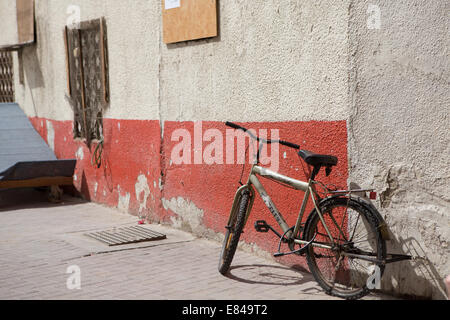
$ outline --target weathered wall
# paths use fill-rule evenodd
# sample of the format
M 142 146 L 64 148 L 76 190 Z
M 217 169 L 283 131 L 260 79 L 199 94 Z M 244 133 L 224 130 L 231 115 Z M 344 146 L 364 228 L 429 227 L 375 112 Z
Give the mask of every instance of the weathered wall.
M 380 198 L 377 204 L 391 229 L 393 238 L 389 243 L 391 250 L 428 258 L 429 262 L 420 261 L 396 263 L 388 266 L 383 287 L 397 292 L 437 298 L 443 298 L 445 294 L 443 279 L 450 271 L 449 257 L 450 219 L 449 215 L 450 201 L 450 147 L 449 130 L 450 126 L 449 75 L 449 40 L 448 36 L 450 3 L 446 1 L 433 1 L 406 0 L 402 1 L 353 1 L 350 8 L 349 31 L 351 78 L 350 82 L 351 110 L 349 121 L 349 180 L 364 187 L 375 187 L 379 192 Z M 370 3 L 379 5 L 381 14 L 380 29 L 370 29 L 367 24 L 368 19 L 372 19 L 376 13 L 366 13 Z
M 340 163 L 327 182 L 342 186 L 353 183 L 383 191 L 378 206 L 392 229 L 394 240 L 389 243 L 396 250 L 429 257 L 430 264 L 404 263 L 389 266 L 384 288 L 407 294 L 442 297 L 441 279 L 450 272 L 447 259 L 448 227 L 448 122 L 448 40 L 444 37 L 448 30 L 445 1 L 377 1 L 382 13 L 381 30 L 367 29 L 369 1 L 252 1 L 234 0 L 220 1 L 220 36 L 212 39 L 165 45 L 161 39 L 161 1 L 81 0 L 41 0 L 36 3 L 37 45 L 23 50 L 24 85 L 16 78 L 16 97 L 37 129 L 53 148 L 59 158 L 78 158 L 75 186 L 89 199 L 157 220 L 171 223 L 200 235 L 220 238 L 242 166 L 231 164 L 192 164 L 174 165 L 171 160 L 174 131 L 185 130 L 195 139 L 195 121 L 202 121 L 201 136 L 209 129 L 216 129 L 225 136 L 224 120 L 237 121 L 255 129 L 280 129 L 280 138 L 298 143 L 312 151 L 337 155 Z M 71 5 L 80 6 L 81 21 L 105 16 L 108 29 L 111 103 L 104 115 L 104 150 L 101 168 L 91 165 L 92 152 L 83 143 L 72 139 L 73 112 L 64 96 L 67 85 L 64 46 L 62 31 L 73 11 Z M 300 206 L 293 192 L 280 189 L 276 184 L 265 182 L 266 187 L 289 222 L 293 222 Z M 294 151 L 280 147 L 280 172 L 303 179 L 302 168 Z M 258 250 L 275 251 L 276 242 L 259 237 L 248 227 L 243 239 Z M 274 220 L 258 200 L 249 227 L 257 219 Z M 288 256 L 283 262 L 305 266 L 303 259 Z M 16 56 L 15 62 L 16 74 L 20 71 Z M 192 143 L 192 155 L 199 152 Z
M 344 4 L 327 1 L 292 2 L 287 6 L 271 1 L 249 3 L 240 1 L 220 2 L 220 38 L 168 45 L 161 42 L 161 10 L 159 2 L 137 1 L 130 3 L 119 1 L 79 1 L 39 1 L 36 5 L 37 45 L 23 50 L 23 63 L 19 64 L 16 57 L 16 74 L 23 68 L 25 82 L 21 85 L 16 78 L 17 100 L 58 155 L 62 157 L 76 157 L 80 160 L 77 167 L 77 188 L 82 189 L 89 199 L 120 207 L 135 213 L 142 203 L 134 187 L 139 176 L 146 173 L 149 187 L 156 185 L 155 201 L 162 200 L 159 192 L 170 194 L 168 201 L 174 197 L 183 197 L 187 203 L 197 196 L 194 188 L 182 190 L 177 194 L 167 187 L 179 183 L 181 174 L 193 181 L 205 176 L 222 181 L 223 185 L 233 184 L 237 178 L 233 174 L 223 180 L 223 173 L 206 164 L 185 165 L 178 174 L 172 174 L 169 147 L 174 130 L 191 128 L 193 120 L 209 121 L 225 133 L 224 120 L 246 121 L 249 126 L 281 129 L 281 137 L 302 143 L 316 151 L 340 154 L 342 159 L 339 180 L 345 184 L 346 174 L 346 138 L 347 91 L 346 54 L 347 50 L 346 19 L 347 10 Z M 107 186 L 106 174 L 90 164 L 93 148 L 89 150 L 79 141 L 73 141 L 70 134 L 73 112 L 65 98 L 66 86 L 65 58 L 62 34 L 63 28 L 77 11 L 78 5 L 81 21 L 105 16 L 108 28 L 111 104 L 104 114 L 105 154 L 104 165 L 128 167 L 132 170 L 110 170 L 112 185 Z M 131 147 L 138 136 L 152 159 L 151 169 L 142 159 L 143 150 Z M 290 161 L 288 169 L 298 166 L 297 156 L 287 154 L 283 161 Z M 213 212 L 217 203 L 210 201 L 204 203 L 200 209 Z M 222 210 L 219 215 L 227 216 L 228 203 L 219 203 Z M 120 146 L 131 150 L 121 153 L 108 152 Z M 155 214 L 165 217 L 168 210 L 161 203 L 161 211 Z M 302 127 L 309 128 L 309 133 L 292 129 Z M 148 135 L 144 128 L 161 135 Z M 166 122 L 172 131 L 164 132 Z M 266 121 L 278 121 L 276 126 Z M 334 136 L 340 139 L 330 144 Z M 123 130 L 124 122 L 130 130 Z M 195 167 L 196 173 L 189 175 Z
M 0 46 L 4 46 L 13 45 L 18 43 L 17 17 L 16 6 L 16 0 L 2 0 L 0 3 L 0 16 L 2 17 L 0 20 Z
M 56 155 L 61 158 L 78 158 L 74 185 L 88 199 L 143 216 L 148 216 L 150 212 L 157 214 L 161 206 L 160 199 L 160 171 L 161 129 L 159 121 L 159 68 L 160 28 L 159 7 L 152 2 L 143 0 L 130 2 L 117 0 L 93 1 L 86 0 L 72 1 L 36 1 L 36 13 L 37 45 L 23 49 L 22 65 L 15 55 L 15 73 L 24 72 L 24 84 L 19 83 L 19 77 L 15 77 L 16 87 L 16 99 L 28 115 L 37 129 L 55 151 Z M 64 26 L 74 19 L 79 12 L 81 21 L 105 17 L 108 30 L 110 93 L 110 103 L 104 114 L 103 124 L 104 146 L 101 168 L 97 168 L 91 162 L 95 144 L 89 150 L 81 140 L 73 140 L 73 111 L 66 98 L 67 82 L 64 39 L 63 34 Z
M 108 1 L 68 0 L 46 1 L 36 3 L 37 46 L 24 49 L 25 86 L 17 85 L 17 97 L 29 115 L 61 120 L 72 120 L 72 110 L 62 94 L 66 89 L 65 59 L 62 32 L 64 26 L 74 13 L 73 6 L 79 6 L 82 21 L 103 16 L 107 19 L 111 85 L 111 105 L 104 117 L 109 118 L 178 120 L 230 120 L 229 114 L 233 114 L 233 120 L 271 121 L 282 120 L 339 120 L 347 118 L 347 82 L 346 57 L 347 53 L 346 20 L 347 11 L 345 2 L 327 1 L 293 1 L 285 6 L 276 1 L 269 1 L 249 3 L 237 0 L 220 2 L 220 38 L 169 45 L 161 43 L 161 22 L 159 1 L 134 1 L 130 3 L 118 0 Z
M 346 119 L 348 111 L 347 90 L 347 10 L 346 1 L 289 1 L 283 2 L 275 0 L 262 1 L 220 0 L 220 37 L 212 40 L 163 45 L 161 49 L 161 109 L 162 119 L 175 121 L 198 120 L 275 121 L 339 120 Z
M 348 112 L 347 35 L 347 7 L 345 1 L 250 1 L 233 0 L 220 2 L 220 34 L 219 38 L 161 46 L 160 93 L 161 109 L 161 122 L 163 126 L 162 178 L 163 184 L 162 201 L 164 209 L 174 222 L 201 235 L 215 236 L 211 231 L 223 233 L 242 167 L 238 165 L 219 164 L 207 165 L 172 165 L 170 158 L 170 152 L 174 145 L 170 138 L 176 130 L 186 130 L 194 138 L 194 121 L 203 120 L 203 131 L 216 128 L 225 136 L 225 127 L 222 121 L 238 121 L 254 129 L 279 128 L 281 138 L 301 144 L 304 148 L 323 153 L 334 153 L 340 157 L 339 167 L 329 182 L 345 186 L 347 174 L 346 135 L 346 120 Z M 253 243 L 258 253 L 262 249 L 272 253 L 276 251 L 277 241 L 270 235 L 261 237 L 252 227 L 256 220 L 264 219 L 273 224 L 274 219 L 258 197 L 243 238 L 248 243 Z M 280 188 L 275 182 L 262 181 L 289 223 L 293 224 L 300 208 L 301 194 Z M 305 180 L 298 156 L 290 149 L 280 147 L 280 172 Z M 282 262 L 306 266 L 303 260 L 292 256 L 283 258 Z
M 154 219 L 169 222 L 200 235 L 218 237 L 223 231 L 241 168 L 232 164 L 186 164 L 176 167 L 171 160 L 172 136 L 177 129 L 187 130 L 194 140 L 193 121 L 203 121 L 202 135 L 209 129 L 217 129 L 225 136 L 224 120 L 240 121 L 255 129 L 279 129 L 281 138 L 299 143 L 313 151 L 336 154 L 341 160 L 330 182 L 345 186 L 347 178 L 347 136 L 346 116 L 348 112 L 347 39 L 347 8 L 345 2 L 327 1 L 293 1 L 284 6 L 277 1 L 248 2 L 244 1 L 220 1 L 220 36 L 213 39 L 167 45 L 161 42 L 161 10 L 159 1 L 43 1 L 36 2 L 37 45 L 23 50 L 23 64 L 19 65 L 16 57 L 16 74 L 23 68 L 25 81 L 21 85 L 16 78 L 17 100 L 29 116 L 37 129 L 53 148 L 59 158 L 78 158 L 74 184 L 86 198 Z M 76 12 L 78 5 L 81 21 L 105 16 L 108 30 L 111 103 L 104 115 L 104 149 L 101 169 L 91 165 L 91 159 L 95 144 L 90 150 L 80 141 L 74 141 L 71 135 L 73 112 L 65 97 L 67 78 L 62 30 Z M 292 224 L 301 203 L 287 200 L 297 197 L 292 192 L 280 190 L 277 185 L 269 182 L 265 185 Z M 280 171 L 304 179 L 298 158 L 292 150 L 280 149 Z M 275 251 L 275 244 L 258 237 L 250 230 L 244 239 L 270 252 Z M 258 212 L 252 219 L 271 219 L 260 202 L 256 202 Z M 206 182 L 214 185 L 213 192 Z
M 160 8 L 151 1 L 137 0 L 132 2 L 116 0 L 93 1 L 85 0 L 72 1 L 68 0 L 50 1 L 52 0 L 36 1 L 36 13 L 37 45 L 23 50 L 23 68 L 25 79 L 24 85 L 19 84 L 16 78 L 16 98 L 28 115 L 57 120 L 73 120 L 73 112 L 65 96 L 67 89 L 65 51 L 63 36 L 64 26 L 76 15 L 78 5 L 81 21 L 103 17 L 107 20 L 108 33 L 110 90 L 110 105 L 104 114 L 104 118 L 125 119 L 158 119 L 159 100 L 158 75 L 159 70 Z M 16 63 L 16 68 L 20 65 Z

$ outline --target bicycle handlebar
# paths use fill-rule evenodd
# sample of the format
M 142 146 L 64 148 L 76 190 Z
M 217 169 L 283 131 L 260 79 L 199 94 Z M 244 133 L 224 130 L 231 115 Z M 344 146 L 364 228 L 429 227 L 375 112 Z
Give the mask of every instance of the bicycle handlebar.
M 259 142 L 261 141 L 261 142 L 269 144 L 274 143 L 278 143 L 291 148 L 296 149 L 300 149 L 300 146 L 296 144 L 289 142 L 281 140 L 269 140 L 261 138 L 260 138 L 256 136 L 246 128 L 245 128 L 234 123 L 228 121 L 224 124 L 235 129 L 244 131 L 245 132 L 251 137 Z
M 234 123 L 230 122 L 226 121 L 228 122 L 225 122 L 225 125 L 231 127 L 235 129 L 240 129 L 244 131 L 244 132 L 248 130 L 247 129 L 238 125 Z

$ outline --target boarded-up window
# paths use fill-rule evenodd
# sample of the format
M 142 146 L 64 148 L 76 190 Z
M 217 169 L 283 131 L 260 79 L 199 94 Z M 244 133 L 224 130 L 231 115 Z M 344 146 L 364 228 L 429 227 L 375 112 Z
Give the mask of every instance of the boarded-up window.
M 0 6 L 0 49 L 17 50 L 28 45 L 32 45 L 35 41 L 35 29 L 34 0 L 0 0 L 1 5 Z
M 16 3 L 17 14 L 17 18 L 18 36 L 19 44 L 26 44 L 33 43 L 35 39 L 34 20 L 34 0 L 17 0 Z
M 163 39 L 166 44 L 190 40 L 214 37 L 218 35 L 217 16 L 217 0 L 162 0 L 163 35 Z
M 5 51 L 0 51 L 0 103 L 14 102 L 14 91 L 13 70 L 13 60 L 11 52 Z
M 108 67 L 106 25 L 105 20 L 102 18 L 80 23 L 79 27 L 66 27 L 64 31 L 67 65 L 68 93 L 69 100 L 74 111 L 74 137 L 86 139 L 88 146 L 93 139 L 102 140 L 102 118 L 103 112 L 109 101 L 109 86 Z

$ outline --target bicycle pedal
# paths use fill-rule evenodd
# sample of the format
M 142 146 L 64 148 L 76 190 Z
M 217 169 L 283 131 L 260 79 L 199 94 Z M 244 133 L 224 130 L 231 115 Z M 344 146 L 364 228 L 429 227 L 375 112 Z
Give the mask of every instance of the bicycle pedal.
M 269 231 L 270 230 L 270 226 L 265 222 L 267 221 L 261 220 L 257 220 L 254 225 L 255 229 L 257 232 L 261 232 L 265 233 Z

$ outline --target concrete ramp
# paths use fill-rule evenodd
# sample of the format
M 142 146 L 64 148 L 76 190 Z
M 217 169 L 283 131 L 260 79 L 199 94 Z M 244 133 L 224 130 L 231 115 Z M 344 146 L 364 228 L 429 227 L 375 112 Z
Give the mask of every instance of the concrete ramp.
M 76 164 L 76 159 L 64 160 L 58 160 L 51 149 L 36 131 L 25 114 L 19 106 L 14 103 L 0 103 L 0 188 L 35 187 L 57 185 L 71 185 Z

